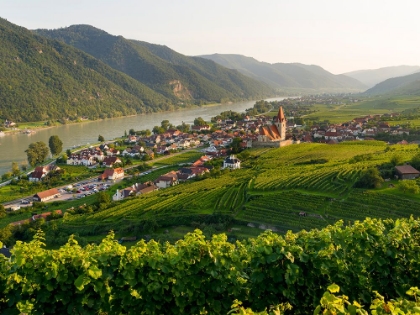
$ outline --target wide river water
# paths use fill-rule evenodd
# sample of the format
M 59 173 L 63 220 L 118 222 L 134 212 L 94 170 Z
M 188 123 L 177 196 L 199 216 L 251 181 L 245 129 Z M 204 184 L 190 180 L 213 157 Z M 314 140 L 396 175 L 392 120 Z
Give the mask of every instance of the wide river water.
M 152 129 L 155 125 L 160 125 L 163 120 L 167 119 L 174 125 L 179 125 L 183 122 L 192 124 L 195 118 L 200 117 L 207 121 L 223 111 L 228 110 L 239 112 L 243 112 L 247 109 L 253 107 L 256 101 L 247 101 L 229 104 L 205 106 L 179 111 L 158 113 L 109 119 L 74 124 L 64 125 L 47 129 L 41 129 L 32 134 L 26 134 L 18 133 L 7 135 L 0 137 L 0 174 L 10 171 L 12 162 L 17 162 L 20 164 L 27 160 L 25 151 L 31 142 L 44 141 L 48 146 L 48 140 L 51 135 L 58 135 L 63 142 L 63 151 L 74 146 L 84 145 L 97 142 L 98 135 L 102 135 L 107 141 L 124 135 L 124 131 L 135 130 Z M 268 101 L 281 100 L 285 97 L 265 99 Z

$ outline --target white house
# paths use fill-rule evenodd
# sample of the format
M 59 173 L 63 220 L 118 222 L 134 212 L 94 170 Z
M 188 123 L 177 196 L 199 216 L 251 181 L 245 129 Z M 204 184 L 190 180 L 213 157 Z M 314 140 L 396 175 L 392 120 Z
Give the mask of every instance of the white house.
M 236 169 L 240 169 L 240 167 L 241 161 L 234 156 L 235 155 L 231 155 L 225 159 L 223 163 L 223 168 L 226 169 L 224 168 Z

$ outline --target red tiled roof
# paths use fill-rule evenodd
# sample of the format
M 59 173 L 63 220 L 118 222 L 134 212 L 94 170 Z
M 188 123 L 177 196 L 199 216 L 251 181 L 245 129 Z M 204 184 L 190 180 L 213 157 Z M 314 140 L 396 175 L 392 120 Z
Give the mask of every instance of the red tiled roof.
M 420 174 L 420 172 L 416 169 L 410 165 L 404 165 L 400 166 L 396 166 L 395 168 L 397 172 L 403 175 L 404 174 Z
M 60 194 L 56 187 L 42 192 L 37 193 L 35 196 L 37 196 L 41 199 L 43 199 L 51 196 L 58 195 Z

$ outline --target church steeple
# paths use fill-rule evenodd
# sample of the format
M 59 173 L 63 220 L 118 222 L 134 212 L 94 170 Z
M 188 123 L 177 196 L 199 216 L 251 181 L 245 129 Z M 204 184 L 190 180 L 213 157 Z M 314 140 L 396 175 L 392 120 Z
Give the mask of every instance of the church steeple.
M 285 118 L 284 113 L 281 105 L 279 108 L 278 114 L 276 118 L 277 121 L 281 122 L 285 121 Z
M 274 119 L 274 123 L 276 126 L 280 136 L 281 141 L 286 139 L 286 121 L 283 110 L 282 106 L 280 106 L 279 109 L 277 116 Z

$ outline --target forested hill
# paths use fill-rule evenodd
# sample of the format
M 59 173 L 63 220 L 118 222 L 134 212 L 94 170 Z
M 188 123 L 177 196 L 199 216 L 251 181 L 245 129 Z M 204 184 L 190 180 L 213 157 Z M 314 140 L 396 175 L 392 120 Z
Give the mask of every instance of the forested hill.
M 114 68 L 125 73 L 174 101 L 217 102 L 239 99 L 255 99 L 274 94 L 273 90 L 266 84 L 247 77 L 235 70 L 227 69 L 213 62 L 203 59 L 184 56 L 164 46 L 154 45 L 142 42 L 129 40 L 121 36 L 114 36 L 88 25 L 75 25 L 71 27 L 54 30 L 34 30 L 37 34 L 62 41 L 86 52 L 99 59 Z
M 10 119 L 18 122 L 65 118 L 73 119 L 83 116 L 91 118 L 112 117 L 172 109 L 172 101 L 139 82 L 81 51 L 58 41 L 52 40 L 39 36 L 24 28 L 15 25 L 1 18 L 0 20 L 0 119 Z
M 389 94 L 396 95 L 420 95 L 420 72 L 409 75 L 395 78 L 388 79 L 376 85 L 372 88 L 366 91 L 365 94 L 370 95 L 385 95 Z
M 298 89 L 312 91 L 338 92 L 349 91 L 362 91 L 366 89 L 365 85 L 355 79 L 342 75 L 335 75 L 318 66 L 312 65 L 307 65 L 296 63 L 278 63 L 272 64 L 258 61 L 253 58 L 240 55 L 230 54 L 215 54 L 211 55 L 203 55 L 202 57 L 216 62 L 223 66 L 231 69 L 235 69 L 246 75 L 265 82 L 270 85 L 278 89 L 287 90 Z

